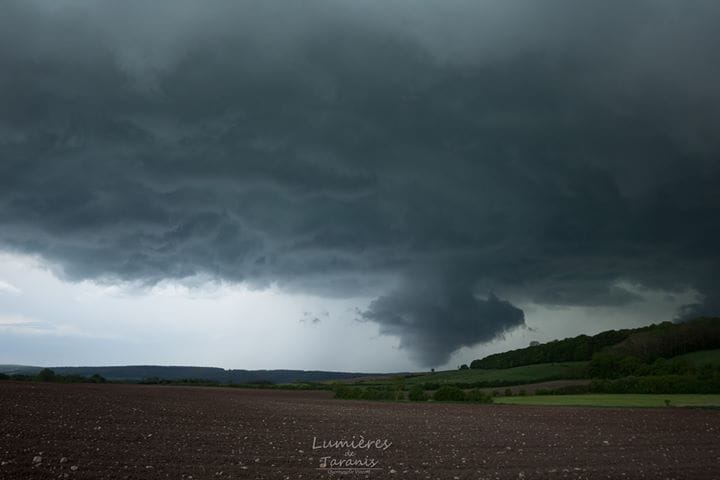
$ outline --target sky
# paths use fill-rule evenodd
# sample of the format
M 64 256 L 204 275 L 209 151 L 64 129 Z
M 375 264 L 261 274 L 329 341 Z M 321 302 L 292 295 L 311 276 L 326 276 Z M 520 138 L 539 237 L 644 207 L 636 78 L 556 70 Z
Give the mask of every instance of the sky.
M 589 3 L 570 0 L 448 0 L 441 2 L 400 0 L 212 1 L 7 0 L 0 16 L 0 362 L 39 365 L 200 365 L 233 368 L 288 368 L 380 372 L 456 367 L 488 354 L 579 334 L 719 314 L 720 228 L 720 118 L 719 3 L 712 1 L 627 0 Z

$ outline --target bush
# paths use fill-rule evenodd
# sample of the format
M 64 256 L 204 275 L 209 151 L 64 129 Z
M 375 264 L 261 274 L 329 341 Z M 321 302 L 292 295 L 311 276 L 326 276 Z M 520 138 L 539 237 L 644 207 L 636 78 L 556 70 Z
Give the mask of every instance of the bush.
M 621 393 L 654 394 L 693 393 L 701 394 L 720 393 L 720 374 L 715 373 L 714 375 L 703 377 L 694 374 L 680 375 L 665 375 L 640 377 L 632 376 L 611 380 L 596 380 L 591 383 L 590 390 L 599 393 Z
M 410 401 L 427 401 L 429 398 L 421 386 L 417 386 L 412 388 L 409 392 L 408 397 Z
M 593 356 L 588 367 L 588 373 L 590 377 L 595 378 L 608 379 L 622 377 L 621 368 L 621 357 L 609 354 L 597 354 Z
M 504 392 L 504 396 L 512 396 L 513 394 L 512 389 L 508 388 L 506 388 Z
M 668 360 L 660 357 L 647 367 L 648 372 L 647 375 L 679 375 L 692 372 L 694 370 L 692 366 L 683 360 L 673 359 Z M 642 373 L 636 373 L 636 375 L 640 375 Z
M 436 401 L 465 401 L 466 397 L 465 393 L 459 387 L 447 385 L 440 388 L 434 393 L 433 398 Z
M 475 389 L 465 393 L 466 401 L 480 403 L 492 403 L 492 396 L 480 390 Z
M 431 382 L 427 382 L 422 384 L 422 388 L 425 390 L 436 390 L 440 388 L 440 384 Z
M 48 368 L 44 368 L 39 372 L 38 373 L 35 378 L 38 381 L 47 382 L 51 382 L 55 380 L 56 379 L 56 375 L 54 371 Z
M 351 388 L 350 388 L 346 386 L 336 386 L 334 389 L 334 394 L 335 392 L 334 398 L 343 399 L 347 399 L 351 398 Z
M 335 398 L 342 399 L 380 400 L 399 400 L 402 396 L 402 391 L 399 392 L 391 388 L 365 388 L 357 387 L 339 386 L 335 388 Z
M 372 388 L 367 388 L 363 389 L 357 389 L 360 393 L 358 398 L 365 400 L 380 400 L 385 399 L 385 393 L 383 390 Z

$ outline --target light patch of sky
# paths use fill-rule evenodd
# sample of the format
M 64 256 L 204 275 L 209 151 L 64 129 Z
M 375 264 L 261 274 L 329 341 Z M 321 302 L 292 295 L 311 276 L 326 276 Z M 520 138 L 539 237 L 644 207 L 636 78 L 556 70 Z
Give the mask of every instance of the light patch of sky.
M 0 253 L 0 280 L 15 287 L 11 292 L 4 288 L 0 295 L 0 363 L 40 365 L 109 365 L 142 364 L 215 366 L 227 368 L 260 369 L 305 369 L 380 372 L 413 370 L 413 366 L 396 346 L 397 339 L 379 336 L 376 325 L 356 321 L 358 308 L 363 308 L 371 299 L 331 299 L 279 292 L 276 288 L 252 290 L 242 285 L 211 282 L 190 286 L 167 281 L 147 289 L 133 285 L 106 285 L 88 281 L 69 283 L 54 277 L 39 258 Z M 309 315 L 320 320 L 316 322 L 301 321 Z

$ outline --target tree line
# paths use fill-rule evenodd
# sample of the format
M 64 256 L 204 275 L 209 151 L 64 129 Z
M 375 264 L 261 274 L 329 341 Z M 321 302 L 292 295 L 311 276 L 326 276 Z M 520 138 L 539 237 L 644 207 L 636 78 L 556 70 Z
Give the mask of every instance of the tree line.
M 635 357 L 641 362 L 646 362 L 701 350 L 720 348 L 720 318 L 701 318 L 691 321 L 677 324 L 668 322 L 632 329 L 610 330 L 593 336 L 583 335 L 488 356 L 471 362 L 470 368 L 479 369 L 503 369 L 532 364 L 591 360 L 596 354 L 609 353 L 617 357 Z

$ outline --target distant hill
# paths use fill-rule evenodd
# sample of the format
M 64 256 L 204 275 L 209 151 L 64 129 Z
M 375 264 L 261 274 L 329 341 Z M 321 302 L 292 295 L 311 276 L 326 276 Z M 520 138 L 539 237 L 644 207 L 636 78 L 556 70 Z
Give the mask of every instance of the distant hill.
M 111 381 L 140 381 L 150 379 L 177 380 L 188 379 L 199 379 L 222 383 L 243 383 L 268 382 L 277 384 L 286 383 L 316 382 L 349 379 L 367 376 L 383 376 L 384 374 L 318 371 L 288 370 L 226 370 L 221 368 L 207 367 L 177 366 L 163 366 L 140 365 L 136 366 L 98 366 L 76 367 L 50 367 L 55 373 L 63 375 L 76 375 L 88 377 L 97 374 Z M 42 367 L 14 365 L 0 365 L 0 373 L 33 375 L 40 371 Z
M 543 363 L 581 361 L 590 360 L 597 352 L 608 352 L 623 356 L 632 356 L 644 361 L 650 361 L 659 358 L 667 358 L 696 351 L 720 348 L 720 318 L 703 318 L 681 323 L 666 322 L 633 329 L 609 330 L 593 336 L 582 335 L 492 355 L 471 362 L 471 369 L 503 369 Z
M 5 374 L 9 375 L 18 374 L 34 374 L 38 372 L 43 368 L 39 367 L 36 367 L 24 365 L 7 364 L 3 365 L 0 365 L 0 374 Z

